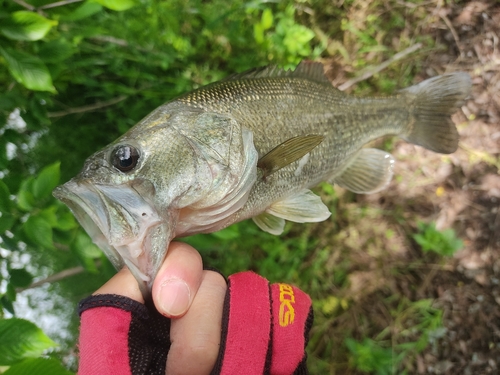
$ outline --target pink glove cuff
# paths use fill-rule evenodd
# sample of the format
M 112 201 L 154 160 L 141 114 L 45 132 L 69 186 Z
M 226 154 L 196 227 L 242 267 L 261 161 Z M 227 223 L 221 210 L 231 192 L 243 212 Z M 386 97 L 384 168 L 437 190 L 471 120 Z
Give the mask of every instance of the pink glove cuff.
M 306 337 L 312 324 L 313 316 L 310 297 L 298 288 L 282 283 L 269 285 L 267 280 L 252 272 L 244 272 L 229 276 L 228 292 L 225 303 L 223 317 L 228 320 L 222 324 L 223 328 L 220 354 L 216 365 L 212 374 L 230 375 L 235 374 L 265 374 L 276 375 L 307 374 L 305 348 L 307 341 Z

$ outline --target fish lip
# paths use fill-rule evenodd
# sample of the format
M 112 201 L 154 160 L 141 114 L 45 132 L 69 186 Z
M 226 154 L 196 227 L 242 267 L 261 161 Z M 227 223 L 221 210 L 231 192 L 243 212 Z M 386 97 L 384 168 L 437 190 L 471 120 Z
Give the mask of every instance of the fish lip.
M 157 212 L 132 186 L 125 184 L 119 186 L 101 185 L 86 181 L 77 181 L 73 179 L 55 189 L 53 195 L 67 205 L 97 246 L 101 248 L 115 267 L 120 270 L 125 263 L 139 283 L 140 290 L 145 298 L 149 298 L 153 281 L 160 266 L 171 238 L 167 235 L 167 242 L 159 246 L 164 246 L 165 252 L 159 256 L 151 256 L 151 238 L 160 226 L 165 233 L 170 234 L 168 220 L 164 220 Z M 122 220 L 114 220 L 112 211 L 121 216 Z M 117 235 L 117 233 L 131 233 L 135 235 Z

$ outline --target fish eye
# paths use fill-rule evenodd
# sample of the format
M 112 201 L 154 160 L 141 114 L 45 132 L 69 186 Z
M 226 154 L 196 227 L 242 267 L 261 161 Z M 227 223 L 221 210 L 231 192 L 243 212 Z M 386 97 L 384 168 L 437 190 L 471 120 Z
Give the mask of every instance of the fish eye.
M 114 167 L 123 172 L 128 172 L 135 168 L 138 162 L 140 155 L 138 151 L 135 147 L 128 145 L 120 145 L 113 150 L 111 154 L 111 163 Z

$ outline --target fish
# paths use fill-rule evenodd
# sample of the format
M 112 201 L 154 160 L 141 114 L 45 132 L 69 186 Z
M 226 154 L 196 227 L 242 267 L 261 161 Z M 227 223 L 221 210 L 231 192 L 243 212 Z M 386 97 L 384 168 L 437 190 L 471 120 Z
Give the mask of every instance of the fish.
M 466 72 L 456 72 L 433 77 L 386 97 L 356 97 L 336 89 L 326 77 L 322 63 L 303 61 L 293 70 L 285 70 L 274 66 L 252 69 L 187 93 L 157 108 L 115 141 L 89 157 L 78 175 L 54 190 L 54 196 L 66 204 L 97 246 L 102 249 L 117 269 L 126 264 L 136 278 L 144 296 L 150 296 L 153 281 L 165 257 L 169 244 L 174 238 L 217 231 L 237 222 L 251 218 L 263 230 L 276 235 L 283 233 L 285 221 L 304 223 L 325 221 L 330 215 L 328 207 L 310 189 L 322 182 L 332 183 L 357 193 L 369 194 L 385 189 L 392 177 L 395 158 L 385 150 L 364 147 L 372 141 L 387 135 L 396 135 L 407 141 L 438 153 L 451 154 L 458 148 L 459 134 L 450 116 L 464 103 L 471 90 L 471 78 Z

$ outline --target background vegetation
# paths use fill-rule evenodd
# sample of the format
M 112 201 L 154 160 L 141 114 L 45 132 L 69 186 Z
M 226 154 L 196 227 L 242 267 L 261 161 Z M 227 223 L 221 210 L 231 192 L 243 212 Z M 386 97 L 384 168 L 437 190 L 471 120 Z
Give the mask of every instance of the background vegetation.
M 112 141 L 156 107 L 182 93 L 237 72 L 271 63 L 291 68 L 304 58 L 324 61 L 328 77 L 340 88 L 362 95 L 390 93 L 425 76 L 443 72 L 447 62 L 430 61 L 430 56 L 440 53 L 446 56 L 461 54 L 459 37 L 448 17 L 457 8 L 453 2 L 381 0 L 212 1 L 190 0 L 69 0 L 57 2 L 42 0 L 0 0 L 0 374 L 66 374 L 76 370 L 77 301 L 92 292 L 114 273 L 113 268 L 77 224 L 65 206 L 51 197 L 52 188 L 76 175 L 86 157 Z M 436 345 L 446 336 L 445 307 L 433 301 L 441 294 L 428 288 L 437 273 L 450 271 L 448 258 L 465 245 L 453 231 L 454 221 L 441 223 L 434 204 L 454 188 L 438 178 L 440 185 L 422 188 L 418 181 L 435 177 L 420 166 L 425 157 L 391 139 L 376 144 L 402 158 L 409 170 L 398 170 L 389 191 L 367 199 L 324 184 L 317 189 L 333 213 L 327 222 L 314 225 L 287 224 L 284 236 L 276 237 L 264 233 L 248 220 L 217 233 L 185 239 L 200 251 L 206 263 L 228 274 L 251 268 L 272 281 L 285 281 L 297 284 L 313 297 L 316 317 L 309 347 L 309 367 L 312 374 L 374 373 L 385 374 L 426 372 L 442 357 Z M 473 149 L 476 162 L 495 174 L 500 163 L 497 154 L 492 155 Z M 452 160 L 433 155 L 432 163 L 456 167 Z M 459 118 L 463 128 L 475 115 L 471 112 Z M 405 196 L 404 188 L 422 196 Z

